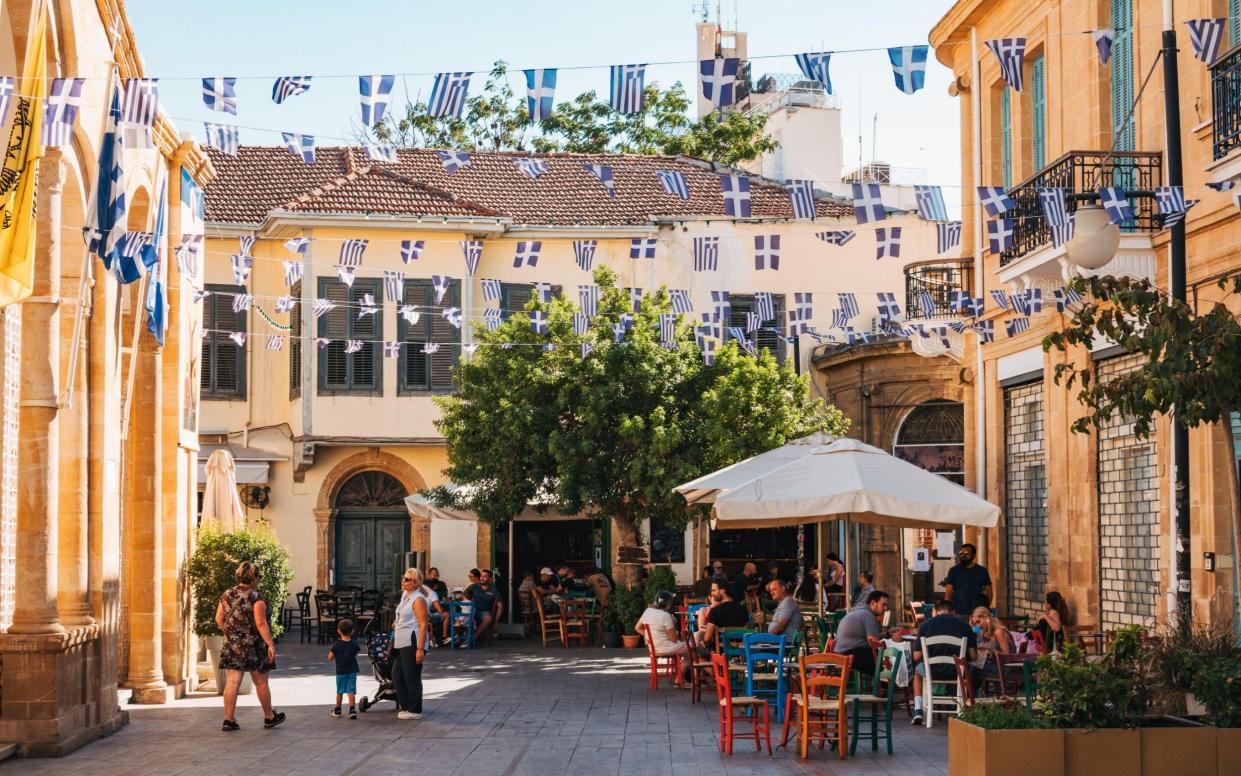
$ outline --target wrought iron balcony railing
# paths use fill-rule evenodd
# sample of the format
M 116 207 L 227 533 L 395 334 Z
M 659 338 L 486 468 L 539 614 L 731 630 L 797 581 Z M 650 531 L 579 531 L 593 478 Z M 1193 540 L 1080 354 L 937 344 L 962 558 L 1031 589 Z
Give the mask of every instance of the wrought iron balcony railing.
M 1213 107 L 1213 160 L 1219 160 L 1241 145 L 1241 46 L 1234 48 L 1218 59 L 1211 67 Z
M 1004 214 L 1003 218 L 1016 220 L 1012 246 L 1000 254 L 1000 265 L 1006 265 L 1051 242 L 1051 231 L 1043 216 L 1038 194 L 1039 188 L 1062 188 L 1066 190 L 1068 210 L 1073 213 L 1079 204 L 1072 195 L 1097 191 L 1105 187 L 1122 187 L 1128 190 L 1152 190 L 1162 184 L 1162 155 L 1158 152 L 1070 151 L 1008 192 L 1015 203 L 1015 208 Z M 1122 225 L 1122 231 L 1153 231 L 1158 229 L 1155 219 L 1155 202 L 1148 196 L 1130 198 L 1135 210 L 1134 220 Z
M 906 303 L 906 319 L 944 319 L 960 316 L 950 308 L 952 291 L 970 291 L 973 287 L 973 262 L 969 260 L 935 260 L 912 264 L 905 267 Z M 924 293 L 930 295 L 931 304 L 929 308 L 925 305 Z

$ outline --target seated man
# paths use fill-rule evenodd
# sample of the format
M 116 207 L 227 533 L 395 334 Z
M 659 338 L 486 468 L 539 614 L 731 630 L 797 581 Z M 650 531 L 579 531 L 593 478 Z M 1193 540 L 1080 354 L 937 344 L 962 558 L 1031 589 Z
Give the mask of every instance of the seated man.
M 502 614 L 504 605 L 493 584 L 492 572 L 486 568 L 479 572 L 479 581 L 474 585 L 471 600 L 474 604 L 475 632 L 476 638 L 480 639 L 487 635 L 489 631 L 494 633 L 494 626 Z
M 888 607 L 888 595 L 881 591 L 871 591 L 864 602 L 850 610 L 838 625 L 833 653 L 853 656 L 853 670 L 859 672 L 865 681 L 874 674 L 875 667 L 875 658 L 867 638 L 880 638 L 881 632 L 879 624 Z
M 745 606 L 735 600 L 728 585 L 715 584 L 712 591 L 712 599 L 715 603 L 707 609 L 699 610 L 698 615 L 705 615 L 696 634 L 695 645 L 700 655 L 707 656 L 713 650 L 718 632 L 727 629 L 746 627 L 750 621 L 750 615 Z
M 564 589 L 550 568 L 545 567 L 540 570 L 538 581 L 533 590 L 534 595 L 538 597 L 541 602 L 545 613 L 550 614 L 558 611 L 557 597 L 563 593 Z
M 436 593 L 440 601 L 446 601 L 448 598 L 448 588 L 446 584 L 440 577 L 439 569 L 435 567 L 431 567 L 427 572 L 424 584 Z
M 949 636 L 964 639 L 967 644 L 966 657 L 972 661 L 976 656 L 976 644 L 975 635 L 970 626 L 955 615 L 952 601 L 941 599 L 934 604 L 933 616 L 922 624 L 918 632 L 918 637 Z M 916 663 L 915 674 L 913 679 L 914 697 L 914 714 L 911 721 L 913 725 L 923 724 L 923 702 L 922 698 L 923 684 L 927 679 L 920 641 L 913 648 L 913 658 Z M 952 681 L 956 679 L 955 665 L 947 664 L 934 666 L 930 679 L 941 681 Z M 957 656 L 959 651 L 950 645 L 933 646 L 929 657 Z
M 792 583 L 776 579 L 768 583 L 768 590 L 776 605 L 772 618 L 768 626 L 768 632 L 775 635 L 784 635 L 787 643 L 791 644 L 796 634 L 802 629 L 802 615 L 796 600 L 792 596 Z
M 430 585 L 428 578 L 424 591 L 427 600 L 429 612 L 429 622 L 431 626 L 431 634 L 438 642 L 443 643 L 447 641 L 449 633 L 449 619 L 447 606 L 443 603 L 441 597 L 435 588 Z M 440 580 L 440 586 L 445 584 Z M 448 589 L 444 585 L 445 593 Z

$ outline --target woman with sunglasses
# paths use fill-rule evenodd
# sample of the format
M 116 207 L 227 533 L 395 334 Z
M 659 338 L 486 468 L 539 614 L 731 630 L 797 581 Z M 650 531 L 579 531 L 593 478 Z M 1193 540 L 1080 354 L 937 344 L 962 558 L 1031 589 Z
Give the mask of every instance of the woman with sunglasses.
M 428 603 L 421 573 L 416 568 L 408 568 L 402 576 L 402 596 L 395 610 L 394 637 L 391 643 L 394 654 L 391 678 L 397 695 L 398 720 L 417 720 L 422 718 L 422 670 L 430 633 Z

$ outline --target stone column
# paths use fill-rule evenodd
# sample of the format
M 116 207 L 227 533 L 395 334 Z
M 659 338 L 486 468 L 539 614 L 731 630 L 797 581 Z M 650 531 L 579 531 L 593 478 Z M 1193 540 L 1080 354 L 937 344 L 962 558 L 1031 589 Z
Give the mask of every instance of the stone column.
M 315 585 L 316 589 L 328 589 L 332 559 L 331 555 L 332 543 L 331 530 L 333 518 L 336 510 L 329 508 L 316 508 L 314 512 L 316 525 L 316 572 Z
M 19 461 L 16 557 L 17 579 L 11 634 L 63 633 L 57 612 L 59 451 L 58 395 L 60 384 L 60 220 L 61 196 L 65 175 L 60 151 L 50 148 L 37 167 L 40 181 L 33 294 L 23 304 L 22 354 L 19 421 Z

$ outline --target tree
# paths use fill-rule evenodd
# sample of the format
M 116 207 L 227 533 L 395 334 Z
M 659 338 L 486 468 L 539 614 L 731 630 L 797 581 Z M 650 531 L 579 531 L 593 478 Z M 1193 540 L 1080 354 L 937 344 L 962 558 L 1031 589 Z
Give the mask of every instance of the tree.
M 599 309 L 584 336 L 573 332 L 575 305 L 559 296 L 547 304 L 536 299 L 493 331 L 476 325 L 477 352 L 456 369 L 457 392 L 437 400 L 443 415 L 437 426 L 447 441 L 449 464 L 444 474 L 463 490 L 432 489 L 428 495 L 438 504 L 473 510 L 488 524 L 508 521 L 531 503 L 566 514 L 584 513 L 611 518 L 626 544 L 638 543 L 637 528 L 644 519 L 670 527 L 684 527 L 695 513 L 672 488 L 683 482 L 819 429 L 838 434 L 846 432 L 849 423 L 839 411 L 810 396 L 807 380 L 762 351 L 757 358 L 742 353 L 733 342 L 719 349 L 713 366 L 704 365 L 691 326 L 679 319 L 673 350 L 660 343 L 659 316 L 672 310 L 665 288 L 644 298 L 636 314 L 612 270 L 603 267 L 594 271 L 601 293 Z M 547 335 L 533 332 L 529 318 L 536 312 L 547 313 Z M 612 326 L 631 316 L 632 323 L 622 342 L 614 342 Z M 582 358 L 583 343 L 593 349 Z

